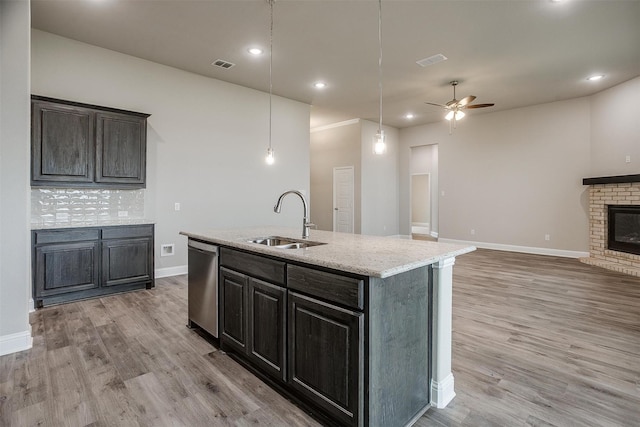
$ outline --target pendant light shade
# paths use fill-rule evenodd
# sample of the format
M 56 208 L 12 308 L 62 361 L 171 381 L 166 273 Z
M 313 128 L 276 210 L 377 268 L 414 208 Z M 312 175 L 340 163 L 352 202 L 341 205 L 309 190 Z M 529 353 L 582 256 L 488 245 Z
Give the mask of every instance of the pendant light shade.
M 383 130 L 378 130 L 374 136 L 373 143 L 373 150 L 375 154 L 380 155 L 385 154 L 387 149 L 386 142 L 386 136 Z
M 274 164 L 275 160 L 274 151 L 273 149 L 269 147 L 267 150 L 267 154 L 265 160 L 268 165 L 270 165 Z

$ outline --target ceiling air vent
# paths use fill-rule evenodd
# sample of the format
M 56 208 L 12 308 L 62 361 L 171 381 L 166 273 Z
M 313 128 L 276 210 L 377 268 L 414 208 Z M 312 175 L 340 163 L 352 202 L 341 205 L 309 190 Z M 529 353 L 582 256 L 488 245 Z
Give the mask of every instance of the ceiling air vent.
M 423 67 L 426 67 L 437 63 L 446 60 L 448 58 L 441 54 L 436 54 L 426 58 L 416 61 L 417 64 Z
M 219 60 L 215 60 L 211 65 L 225 69 L 228 69 L 234 66 L 235 66 L 235 64 L 224 60 L 218 59 Z

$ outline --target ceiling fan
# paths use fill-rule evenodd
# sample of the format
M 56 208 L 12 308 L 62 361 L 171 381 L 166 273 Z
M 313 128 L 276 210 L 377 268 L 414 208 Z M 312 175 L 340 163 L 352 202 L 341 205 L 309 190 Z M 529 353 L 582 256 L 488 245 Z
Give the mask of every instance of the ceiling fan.
M 482 108 L 494 106 L 494 103 L 476 104 L 471 104 L 476 98 L 476 96 L 470 95 L 461 99 L 461 100 L 456 99 L 456 87 L 459 82 L 455 80 L 450 82 L 453 87 L 453 99 L 445 104 L 441 104 L 429 102 L 424 103 L 444 108 L 447 112 L 445 119 L 450 121 L 450 135 L 451 133 L 451 129 L 456 127 L 456 122 L 465 116 L 463 110 L 468 109 Z

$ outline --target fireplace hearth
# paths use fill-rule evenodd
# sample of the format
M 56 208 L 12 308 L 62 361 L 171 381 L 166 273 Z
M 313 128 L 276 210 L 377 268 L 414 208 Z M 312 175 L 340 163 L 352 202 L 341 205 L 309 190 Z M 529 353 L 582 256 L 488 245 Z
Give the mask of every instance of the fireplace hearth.
M 633 254 L 640 255 L 640 206 L 608 205 L 608 249 Z

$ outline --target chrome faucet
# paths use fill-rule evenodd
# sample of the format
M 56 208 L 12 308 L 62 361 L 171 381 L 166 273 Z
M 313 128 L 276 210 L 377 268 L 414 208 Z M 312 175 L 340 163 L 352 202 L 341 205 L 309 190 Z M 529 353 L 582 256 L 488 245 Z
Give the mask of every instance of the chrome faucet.
M 274 208 L 274 213 L 281 213 L 281 208 L 282 202 L 284 198 L 287 194 L 296 194 L 301 198 L 303 205 L 304 210 L 302 238 L 306 240 L 309 236 L 309 227 L 316 225 L 310 222 L 308 204 L 304 196 L 301 192 L 294 190 L 289 190 L 280 195 Z

